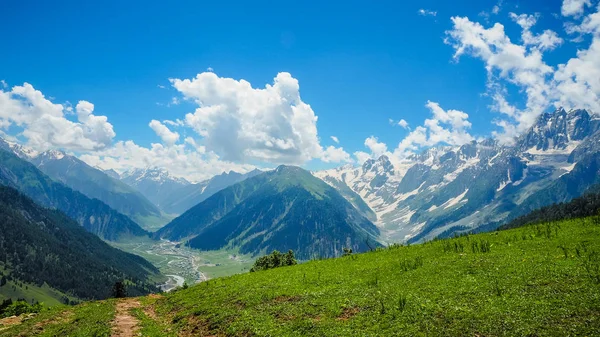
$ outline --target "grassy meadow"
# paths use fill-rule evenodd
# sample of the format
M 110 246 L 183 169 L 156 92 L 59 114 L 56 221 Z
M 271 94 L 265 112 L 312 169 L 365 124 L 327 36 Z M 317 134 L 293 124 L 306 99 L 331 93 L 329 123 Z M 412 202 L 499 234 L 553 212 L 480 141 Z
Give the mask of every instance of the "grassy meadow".
M 387 336 L 592 336 L 600 333 L 600 217 L 570 220 L 429 242 L 410 246 L 394 246 L 376 251 L 333 259 L 311 261 L 295 266 L 214 279 L 166 295 L 140 298 L 141 307 L 131 311 L 140 321 L 140 333 L 145 336 Z M 100 332 L 111 323 L 110 310 L 106 308 L 106 314 L 93 321 L 85 320 Z M 70 309 L 77 313 L 91 306 L 110 306 L 111 301 L 84 304 Z M 17 326 L 0 332 L 0 336 L 17 335 L 26 329 Z M 39 334 L 47 333 L 44 327 Z

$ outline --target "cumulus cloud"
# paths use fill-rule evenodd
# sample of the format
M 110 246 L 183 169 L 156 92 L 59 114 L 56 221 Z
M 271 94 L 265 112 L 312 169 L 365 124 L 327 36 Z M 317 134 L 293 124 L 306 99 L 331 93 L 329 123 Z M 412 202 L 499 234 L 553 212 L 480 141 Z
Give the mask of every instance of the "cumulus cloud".
M 331 156 L 332 151 L 321 146 L 318 139 L 316 123 L 317 117 L 311 107 L 301 99 L 299 91 L 299 82 L 288 73 L 282 72 L 275 77 L 272 85 L 268 84 L 263 88 L 253 88 L 248 81 L 218 77 L 214 72 L 204 72 L 191 79 L 171 79 L 172 85 L 187 99 L 196 103 L 199 107 L 192 113 L 185 115 L 185 123 L 201 136 L 206 149 L 217 154 L 227 161 L 245 162 L 254 160 L 271 163 L 301 164 L 312 159 L 322 159 L 330 161 L 341 156 Z
M 585 6 L 591 6 L 591 0 L 564 0 L 561 7 L 561 14 L 564 16 L 570 16 L 579 17 L 584 11 Z
M 418 126 L 405 137 L 394 151 L 395 155 L 401 159 L 424 147 L 431 147 L 439 144 L 456 145 L 461 145 L 471 141 L 474 139 L 468 132 L 472 125 L 468 120 L 468 114 L 458 110 L 444 110 L 437 102 L 428 101 L 426 107 L 432 112 L 432 117 L 425 120 L 423 126 Z
M 360 165 L 369 159 L 372 158 L 372 155 L 363 151 L 357 151 L 352 154 L 355 156 L 356 160 Z
M 379 158 L 380 156 L 384 155 L 388 157 L 393 161 L 397 158 L 394 158 L 392 153 L 388 151 L 388 147 L 384 142 L 380 142 L 378 138 L 374 136 L 370 136 L 364 140 L 364 146 L 369 149 L 369 152 L 361 151 L 355 151 L 353 154 L 356 159 L 356 162 L 360 164 L 364 163 L 366 160 Z
M 215 153 L 202 153 L 198 150 L 189 150 L 186 144 L 167 145 L 154 143 L 149 148 L 137 145 L 132 141 L 119 141 L 109 148 L 81 155 L 80 158 L 93 167 L 99 167 L 103 169 L 112 169 L 121 172 L 134 168 L 159 167 L 168 170 L 172 175 L 185 178 L 192 181 L 202 181 L 222 172 L 232 170 L 243 173 L 253 169 L 254 165 L 238 164 L 221 160 Z M 186 138 L 188 146 L 191 141 Z
M 330 136 L 330 137 L 332 140 L 333 141 L 338 144 L 339 144 L 339 139 L 335 136 Z
M 321 158 L 322 161 L 327 163 L 331 162 L 335 163 L 348 162 L 352 162 L 350 156 L 347 152 L 346 153 L 342 147 L 337 148 L 333 146 L 329 146 L 324 150 L 322 155 Z
M 177 132 L 173 132 L 166 126 L 159 121 L 155 120 L 151 120 L 149 124 L 150 128 L 156 133 L 156 135 L 160 137 L 165 144 L 169 145 L 173 145 L 179 140 L 180 136 Z
M 75 109 L 78 121 L 72 121 L 65 116 L 71 113 L 68 106 L 53 103 L 43 95 L 41 91 L 37 90 L 29 83 L 25 83 L 21 86 L 15 86 L 10 90 L 0 90 L 0 124 L 6 127 L 13 125 L 21 129 L 20 135 L 26 138 L 28 145 L 39 151 L 55 148 L 60 148 L 73 151 L 86 151 L 102 149 L 110 145 L 115 135 L 113 128 L 106 116 L 93 115 L 94 105 L 86 101 L 79 101 Z
M 552 74 L 553 69 L 542 60 L 542 49 L 550 49 L 549 45 L 544 44 L 543 39 L 534 37 L 529 41 L 521 45 L 513 43 L 506 34 L 503 25 L 498 23 L 487 29 L 480 24 L 472 21 L 465 17 L 452 17 L 453 29 L 446 32 L 448 37 L 445 41 L 455 48 L 454 58 L 458 60 L 461 56 L 466 54 L 479 58 L 484 61 L 489 80 L 488 87 L 492 89 L 490 95 L 494 101 L 493 107 L 507 107 L 504 103 L 504 86 L 497 80 L 503 80 L 522 89 L 526 96 L 526 105 L 524 109 L 503 109 L 499 111 L 510 115 L 520 130 L 526 129 L 534 122 L 536 117 L 548 106 L 548 99 L 551 89 L 546 80 L 548 76 Z M 517 21 L 526 33 L 535 23 L 535 17 L 511 15 Z
M 437 11 L 433 11 L 425 9 L 419 9 L 418 12 L 419 15 L 426 16 L 437 16 Z
M 507 139 L 522 132 L 530 126 L 543 111 L 560 106 L 568 109 L 577 107 L 587 109 L 594 113 L 600 113 L 600 13 L 597 7 L 596 12 L 584 16 L 580 23 L 570 23 L 566 27 L 569 34 L 591 34 L 592 38 L 588 48 L 578 50 L 576 56 L 555 66 L 548 65 L 543 59 L 544 52 L 554 49 L 564 42 L 555 31 L 545 30 L 540 34 L 531 33 L 531 28 L 537 24 L 538 15 L 519 14 L 510 13 L 510 18 L 522 28 L 521 40 L 523 44 L 513 43 L 504 31 L 504 26 L 498 22 L 488 29 L 464 17 L 452 17 L 453 28 L 447 32 L 446 42 L 455 48 L 455 59 L 459 59 L 462 55 L 470 55 L 484 61 L 489 81 L 488 85 L 489 95 L 493 101 L 491 107 L 507 117 L 494 123 L 504 129 L 504 134 L 496 133 L 498 139 Z M 579 16 L 590 3 L 586 1 L 567 1 L 563 1 L 562 12 L 564 16 Z M 526 95 L 525 105 L 521 107 L 509 103 L 506 97 L 506 85 L 513 85 Z
M 517 14 L 511 12 L 509 15 L 513 21 L 517 23 L 522 29 L 522 40 L 526 46 L 531 46 L 536 47 L 541 50 L 551 50 L 563 43 L 563 39 L 559 37 L 557 33 L 551 30 L 544 30 L 542 34 L 536 35 L 533 34 L 530 29 L 536 24 L 539 14 L 532 15 L 524 14 L 517 15 Z
M 384 142 L 379 142 L 377 137 L 374 136 L 370 136 L 365 140 L 364 145 L 368 148 L 369 148 L 371 152 L 373 157 L 378 157 L 386 153 L 387 151 L 387 146 Z

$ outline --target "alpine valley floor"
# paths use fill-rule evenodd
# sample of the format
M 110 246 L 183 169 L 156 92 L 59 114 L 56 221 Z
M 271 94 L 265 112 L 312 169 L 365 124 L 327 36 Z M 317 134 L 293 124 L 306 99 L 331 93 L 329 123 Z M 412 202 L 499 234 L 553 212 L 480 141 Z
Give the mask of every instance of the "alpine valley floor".
M 134 322 L 128 333 L 146 336 L 568 336 L 593 336 L 600 332 L 600 218 L 594 217 L 527 226 L 510 230 L 471 235 L 408 246 L 394 246 L 371 252 L 324 260 L 315 260 L 295 266 L 214 279 L 164 295 L 153 295 L 141 298 L 90 302 L 73 307 L 56 307 L 22 322 L 12 322 L 0 327 L 0 336 L 109 336 L 119 331 L 118 322 Z

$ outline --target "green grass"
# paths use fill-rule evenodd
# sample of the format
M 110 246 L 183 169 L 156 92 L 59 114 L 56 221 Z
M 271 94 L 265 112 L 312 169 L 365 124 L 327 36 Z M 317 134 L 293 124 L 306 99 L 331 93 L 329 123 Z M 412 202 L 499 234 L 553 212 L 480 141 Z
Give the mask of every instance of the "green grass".
M 20 282 L 8 281 L 4 286 L 0 287 L 0 302 L 6 299 L 13 299 L 11 300 L 23 299 L 30 303 L 37 302 L 35 301 L 42 303 L 47 306 L 53 306 L 62 305 L 61 301 L 64 296 L 72 300 L 77 300 L 77 298 L 65 294 L 49 286 L 45 283 L 41 286 L 38 285 Z M 10 274 L 8 270 L 7 270 L 0 261 L 0 274 Z
M 170 326 L 164 323 L 159 322 L 146 315 L 142 309 L 137 308 L 132 311 L 134 317 L 136 317 L 139 321 L 140 332 L 142 336 L 149 337 L 162 337 L 166 336 L 170 337 L 174 337 L 177 335 L 171 331 Z
M 14 300 L 23 299 L 30 303 L 35 302 L 41 302 L 48 306 L 54 306 L 62 304 L 61 300 L 65 295 L 61 292 L 48 286 L 45 282 L 41 287 L 35 285 L 24 283 L 20 286 L 19 284 L 10 281 L 5 285 L 0 288 L 0 302 L 9 298 Z M 73 297 L 69 297 L 70 299 L 74 299 Z
M 223 336 L 570 336 L 595 336 L 600 330 L 600 224 L 588 219 L 576 219 L 556 223 L 525 227 L 506 231 L 480 234 L 410 246 L 395 246 L 373 252 L 326 260 L 312 261 L 299 265 L 214 279 L 158 298 L 152 297 L 141 298 L 142 308 L 132 310 L 139 321 L 142 336 L 208 335 Z M 88 310 L 91 305 L 103 306 L 103 302 L 86 304 L 73 308 L 74 312 L 86 313 L 92 316 L 83 318 L 67 330 L 43 330 L 71 337 L 86 324 L 89 330 L 105 331 L 114 309 Z M 27 330 L 13 328 L 13 334 Z M 149 307 L 153 313 L 150 317 L 146 313 Z
M 115 314 L 115 303 L 113 299 L 108 301 L 90 302 L 74 307 L 57 307 L 39 314 L 32 319 L 24 321 L 22 324 L 14 326 L 4 330 L 0 326 L 0 337 L 17 336 L 40 336 L 44 337 L 57 336 L 90 337 L 111 336 L 111 322 L 114 318 Z
M 395 247 L 379 251 L 335 259 L 310 262 L 300 265 L 212 280 L 169 295 L 156 303 L 157 314 L 170 317 L 174 329 L 189 331 L 191 326 L 216 334 L 235 336 L 376 336 L 486 335 L 535 336 L 596 335 L 600 329 L 600 257 L 600 227 L 589 220 L 576 219 L 550 225 L 528 227 L 507 231 L 482 234 L 406 247 Z

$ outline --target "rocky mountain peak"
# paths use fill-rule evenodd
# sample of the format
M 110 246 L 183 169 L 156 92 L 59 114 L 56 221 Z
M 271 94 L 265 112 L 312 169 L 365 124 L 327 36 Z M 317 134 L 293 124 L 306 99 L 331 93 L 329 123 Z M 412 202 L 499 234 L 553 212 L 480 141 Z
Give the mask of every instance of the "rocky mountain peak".
M 382 155 L 376 159 L 369 159 L 363 163 L 362 167 L 363 173 L 372 172 L 377 176 L 384 175 L 394 175 L 394 166 L 386 155 Z
M 563 108 L 559 108 L 552 113 L 544 113 L 540 115 L 532 127 L 518 139 L 519 147 L 523 151 L 534 148 L 532 149 L 543 151 L 551 149 L 566 149 L 570 142 L 580 140 L 591 134 L 592 132 L 589 113 L 585 110 L 571 110 L 567 113 Z

